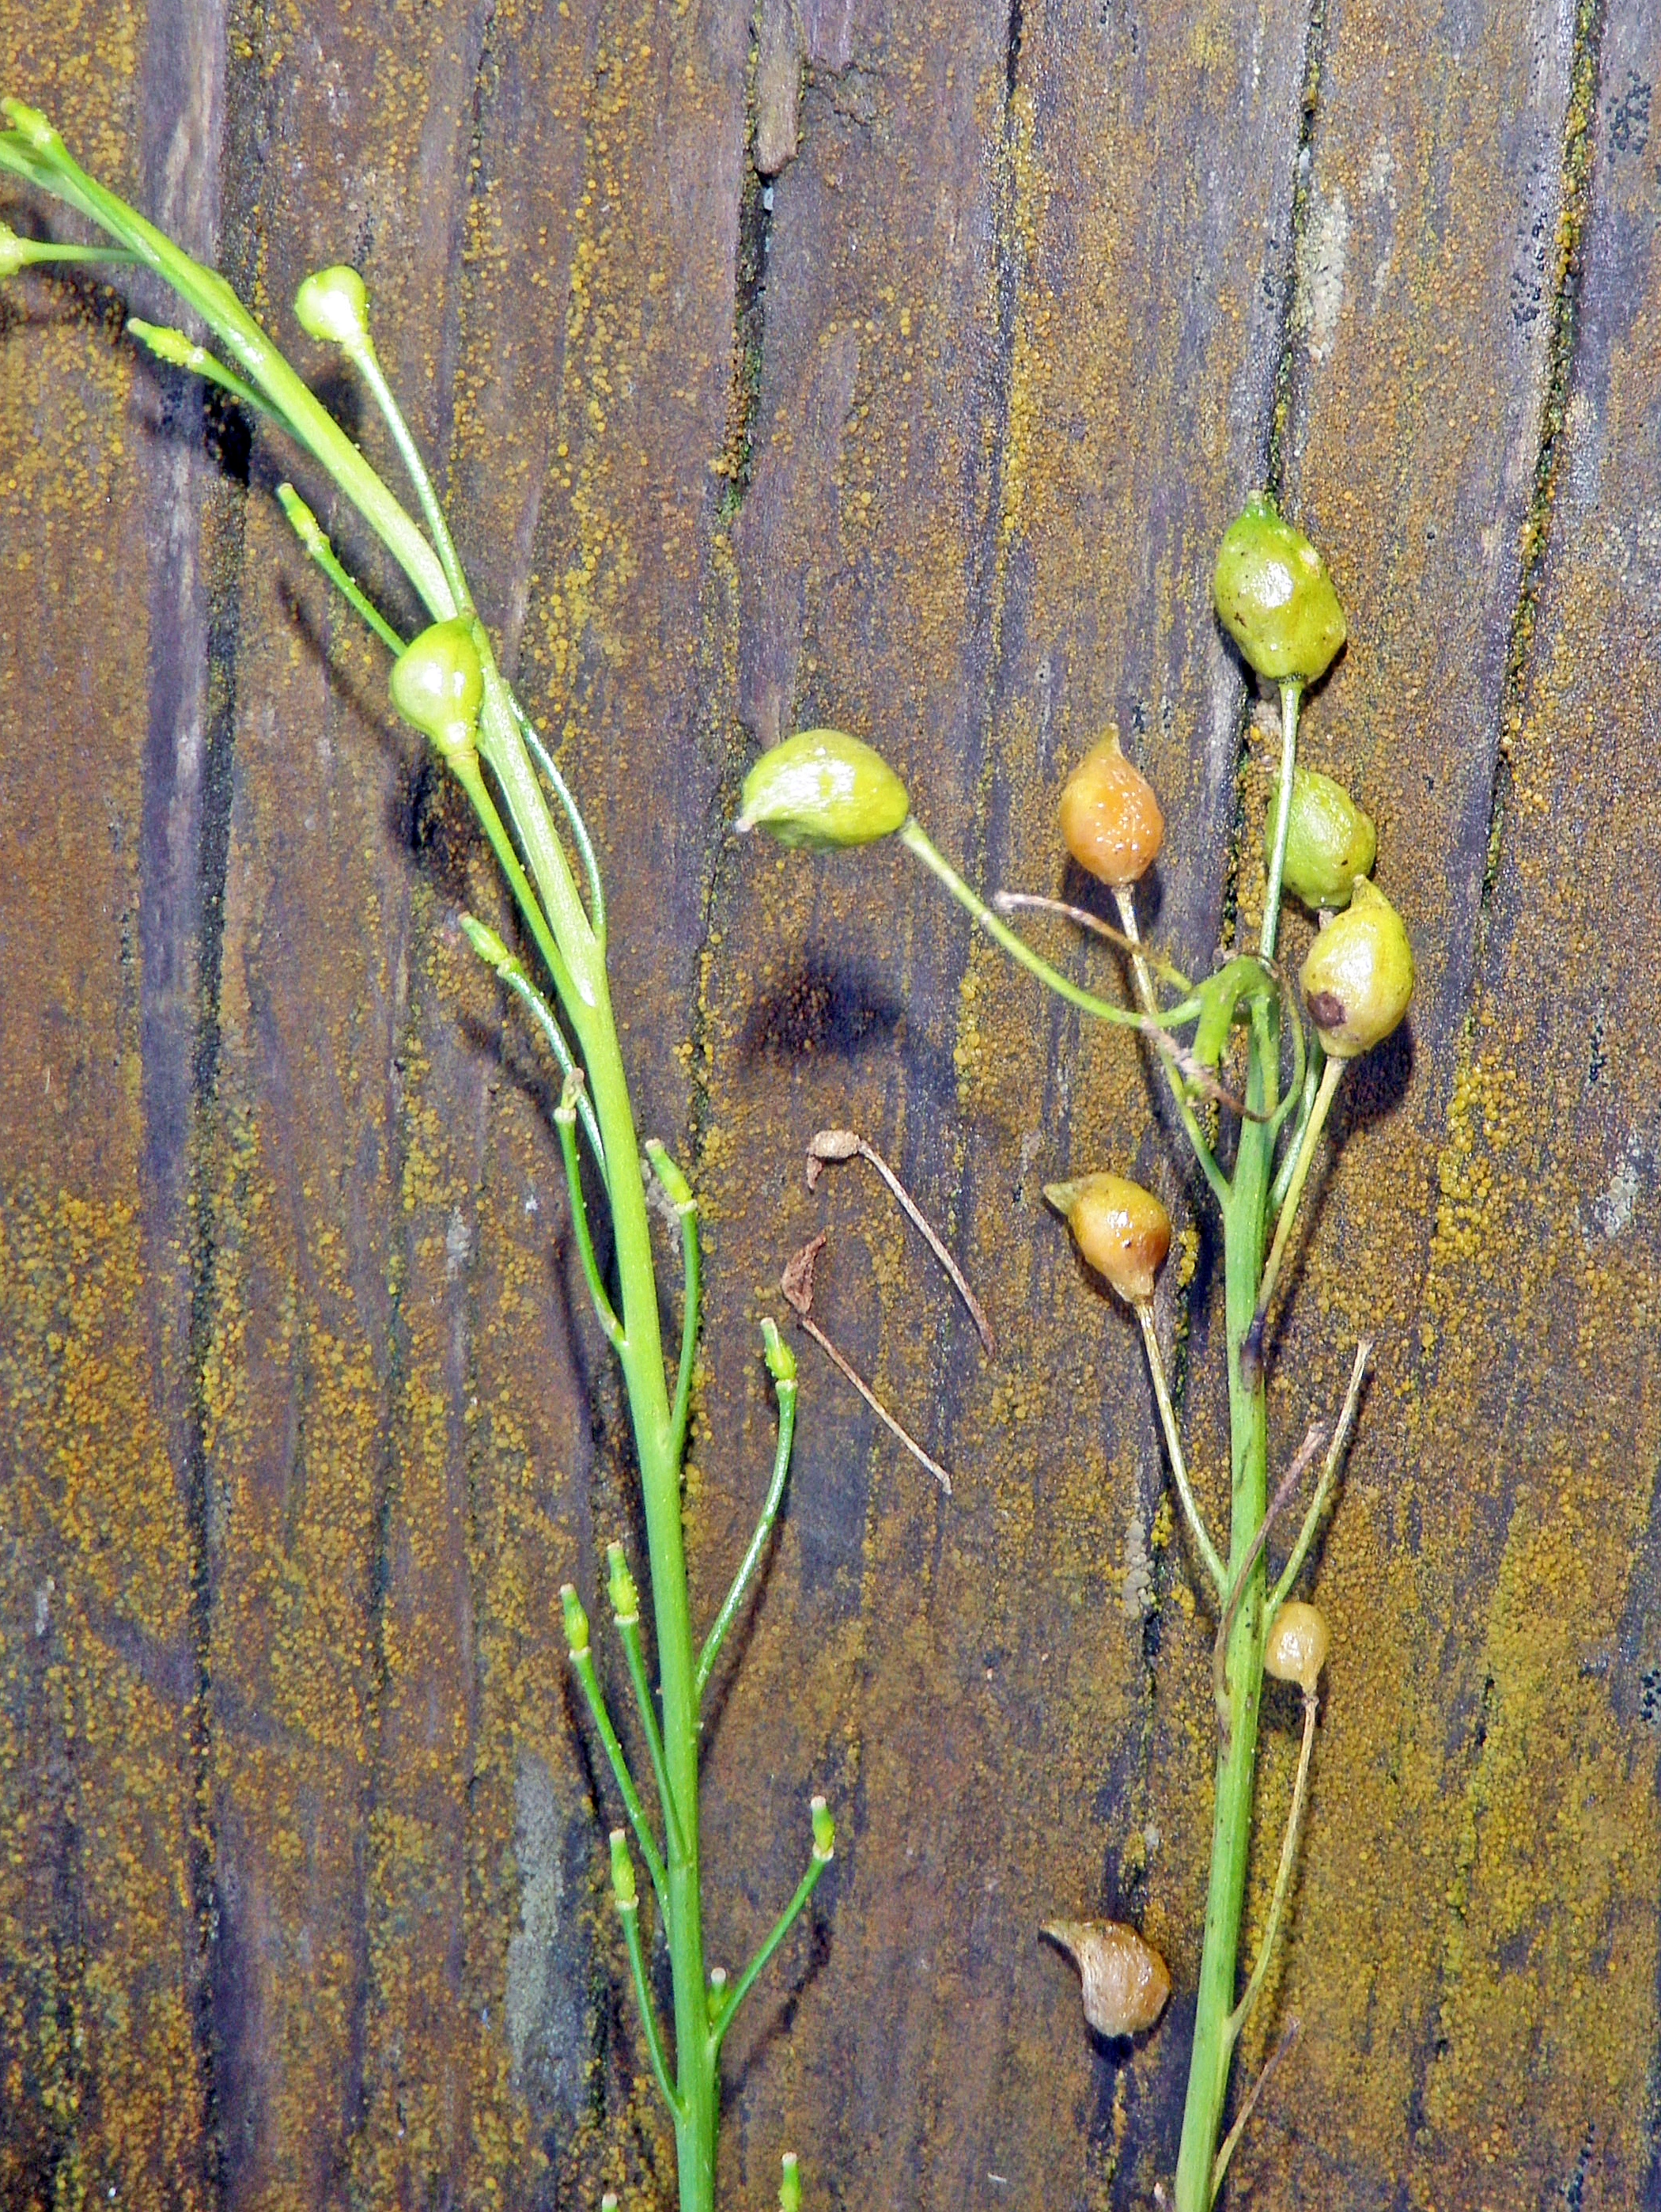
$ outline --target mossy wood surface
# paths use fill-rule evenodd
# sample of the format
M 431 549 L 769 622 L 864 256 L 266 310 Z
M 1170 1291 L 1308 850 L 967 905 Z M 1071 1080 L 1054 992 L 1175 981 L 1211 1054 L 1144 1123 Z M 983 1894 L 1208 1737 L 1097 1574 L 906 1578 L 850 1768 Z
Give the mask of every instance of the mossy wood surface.
M 773 1433 L 756 1328 L 785 1260 L 821 1227 L 820 1317 L 952 1471 L 949 1498 L 803 1343 L 801 1439 L 777 1553 L 706 1731 L 711 1954 L 736 1969 L 794 1884 L 822 1787 L 840 1820 L 839 1859 L 730 2043 L 723 2188 L 732 2204 L 773 2201 L 780 2151 L 802 2152 L 809 2205 L 1105 2208 L 1143 2203 L 1175 2160 L 1209 1826 L 1209 1620 L 1160 1511 L 1161 1466 L 1137 1345 L 1040 1200 L 1064 1172 L 1112 1164 L 1155 1181 L 1191 1222 L 1161 1296 L 1167 1338 L 1185 1333 L 1189 1426 L 1203 1493 L 1222 1517 L 1217 1262 L 1145 1071 L 1121 1038 L 1080 1030 L 888 848 L 820 862 L 738 842 L 725 828 L 757 743 L 844 723 L 888 753 L 938 843 L 991 885 L 1079 890 L 1058 863 L 1053 806 L 1071 763 L 1110 718 L 1166 805 L 1151 933 L 1201 965 L 1258 895 L 1267 751 L 1209 610 L 1215 538 L 1255 483 L 1269 480 L 1329 554 L 1353 642 L 1305 720 L 1304 745 L 1377 816 L 1380 879 L 1409 921 L 1421 963 L 1410 1029 L 1346 1080 L 1271 1399 L 1280 1462 L 1375 1335 L 1376 1377 L 1315 1585 L 1335 1633 L 1294 1923 L 1247 2065 L 1297 2019 L 1239 2160 L 1241 2199 L 1266 2208 L 1655 2205 L 1661 1819 L 1655 732 L 1661 724 L 1661 14 L 1647 0 L 103 0 L 0 9 L 0 80 L 190 246 L 212 253 L 386 458 L 377 428 L 288 303 L 299 278 L 349 258 L 364 270 L 384 360 L 433 455 L 481 603 L 587 808 L 609 874 L 616 995 L 645 1129 L 677 1152 L 704 1200 L 711 1305 L 688 1489 L 694 1598 L 707 1619 L 760 1505 Z M 288 538 L 269 489 L 292 464 L 136 357 L 115 294 L 86 283 L 13 285 L 0 297 L 0 2202 L 17 2208 L 632 2205 L 671 2201 L 669 2146 L 623 1989 L 596 1796 L 611 1818 L 567 1682 L 556 1591 L 621 1531 L 638 1558 L 621 1398 L 585 1306 L 549 1124 L 549 1071 L 456 927 L 501 903 L 457 794 L 385 708 L 385 665 Z M 1177 1990 L 1167 2019 L 1135 2050 L 1093 2045 L 1039 1921 L 1106 1910 L 1133 1917 L 1168 1956 Z M 803 1175 L 809 1137 L 827 1123 L 866 1135 L 906 1176 L 990 1308 L 1000 1344 L 985 1357 L 948 1287 L 858 1162 Z M 1260 1919 L 1297 1716 L 1271 1699 L 1253 1911 Z

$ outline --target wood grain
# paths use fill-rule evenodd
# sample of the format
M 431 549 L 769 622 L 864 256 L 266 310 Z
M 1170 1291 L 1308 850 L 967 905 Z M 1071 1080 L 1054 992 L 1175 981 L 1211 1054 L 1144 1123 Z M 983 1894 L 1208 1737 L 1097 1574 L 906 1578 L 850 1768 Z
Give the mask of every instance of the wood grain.
M 723 2191 L 770 2201 L 780 2151 L 800 2151 L 810 2200 L 877 2206 L 1143 2203 L 1170 2173 L 1185 2069 L 1209 1817 L 1207 1618 L 1173 1540 L 1134 1334 L 1075 1263 L 1040 1187 L 1078 1167 L 1115 1165 L 1156 1180 L 1192 1234 L 1162 1293 L 1203 1491 L 1220 1516 L 1216 1266 L 1146 1073 L 1113 1039 L 1055 1014 L 886 849 L 811 861 L 728 833 L 760 744 L 828 720 L 872 738 L 939 843 L 978 878 L 1073 896 L 1052 829 L 1060 781 L 1109 720 L 1155 781 L 1171 822 L 1149 930 L 1202 965 L 1260 897 L 1265 737 L 1209 612 L 1215 536 L 1254 483 L 1270 481 L 1326 550 L 1351 613 L 1351 643 L 1308 707 L 1305 757 L 1349 781 L 1420 958 L 1411 1035 L 1347 1080 L 1314 1231 L 1277 1341 L 1273 1419 L 1287 1444 L 1336 1387 L 1362 1328 L 1379 1365 L 1315 1587 L 1336 1630 L 1296 1921 L 1250 2061 L 1295 2014 L 1303 2030 L 1242 2150 L 1240 2193 L 1272 2206 L 1661 2203 L 1652 2142 L 1658 1999 L 1654 990 L 1658 35 L 1640 0 L 1495 0 L 1431 14 L 1331 0 L 214 0 L 0 17 L 4 88 L 46 106 L 88 164 L 220 258 L 286 342 L 295 284 L 341 258 L 363 270 L 379 337 L 522 694 L 582 794 L 600 839 L 642 1126 L 683 1159 L 705 1200 L 709 1326 L 688 1484 L 694 1607 L 712 1613 L 760 1503 L 772 1413 L 757 1352 L 780 1267 L 821 1228 L 820 1318 L 949 1468 L 947 1498 L 803 1343 L 802 1439 L 766 1584 L 724 1666 L 706 1752 L 712 1954 L 736 1968 L 792 1886 L 828 1793 L 839 1862 L 730 2043 Z M 605 1540 L 639 1550 L 625 1420 L 572 1266 L 546 1069 L 471 959 L 456 920 L 500 898 L 457 802 L 384 705 L 384 658 L 354 635 L 287 541 L 270 489 L 292 462 L 133 361 L 115 294 L 32 279 L 0 298 L 0 2192 L 9 2204 L 592 2204 L 673 2201 L 600 1880 L 609 1802 L 566 1690 L 558 1586 L 593 1589 Z M 1134 1917 L 1172 1961 L 1169 2016 L 1135 2047 L 1093 2047 L 1039 1921 L 1105 1909 Z M 855 1164 L 802 1176 L 808 1138 L 852 1126 L 882 1148 L 959 1253 L 1000 1337 L 995 1362 L 878 1184 Z M 1293 1749 L 1270 1728 L 1258 1911 Z M 378 462 L 389 459 L 358 395 L 295 341 Z M 414 620 L 338 516 L 342 554 Z

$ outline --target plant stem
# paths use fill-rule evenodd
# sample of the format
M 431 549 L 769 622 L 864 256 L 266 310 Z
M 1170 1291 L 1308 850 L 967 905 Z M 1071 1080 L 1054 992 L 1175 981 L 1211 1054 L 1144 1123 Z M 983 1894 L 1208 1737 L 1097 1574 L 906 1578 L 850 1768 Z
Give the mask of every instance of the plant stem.
M 1261 1367 L 1246 1374 L 1240 1357 L 1253 1322 L 1266 1235 L 1272 1136 L 1264 1124 L 1248 1120 L 1241 1124 L 1235 1170 L 1224 1211 L 1226 1320 L 1230 1404 L 1232 1490 L 1230 1573 L 1245 1580 L 1228 1641 L 1228 1723 L 1217 1757 L 1211 1863 L 1191 2059 L 1176 2179 L 1176 2212 L 1209 2212 L 1212 2172 L 1227 2096 L 1233 2050 L 1229 2035 L 1249 1852 L 1262 1671 L 1264 1569 L 1261 1551 L 1250 1559 L 1267 1505 L 1266 1407 Z M 1259 1000 L 1251 1012 L 1246 1103 L 1264 1113 L 1274 1111 L 1279 1079 L 1279 1011 Z
M 776 1382 L 779 1427 L 773 1468 L 762 1510 L 749 1545 L 716 1620 L 705 1641 L 697 1665 L 696 1690 L 700 1700 L 730 1627 L 743 1606 L 773 1530 L 788 1473 L 795 1425 L 797 1383 L 793 1376 L 781 1376 Z
M 1159 1055 L 1173 1101 L 1193 1152 L 1219 1204 L 1227 1206 L 1228 1182 L 1200 1128 L 1179 1073 L 1162 1052 Z M 1158 1010 L 1147 961 L 1142 950 L 1132 890 L 1125 887 L 1114 892 L 1124 933 L 1131 945 L 1133 973 L 1144 1011 L 1151 1016 Z
M 938 851 L 914 818 L 909 817 L 898 833 L 902 842 L 922 861 L 973 919 L 1009 955 L 1064 1000 L 1101 1020 L 1144 1031 L 1190 1018 L 1198 1008 L 1186 1003 L 1160 1016 L 1143 1014 L 1110 1004 L 1075 985 L 1025 944 L 973 890 Z
M 1137 1301 L 1136 1310 L 1141 1327 L 1173 1479 L 1197 1547 L 1221 1597 L 1228 1589 L 1228 1576 L 1209 1533 L 1190 1482 L 1179 1434 L 1165 1376 L 1151 1300 Z
M 1299 716 L 1303 684 L 1294 678 L 1281 684 L 1282 756 L 1276 835 L 1268 871 L 1260 948 L 1265 959 L 1273 959 L 1277 937 L 1285 860 L 1290 823 Z
M 1322 1131 L 1346 1062 L 1338 1057 L 1327 1059 L 1312 1111 L 1303 1130 L 1276 1224 L 1273 1245 L 1265 1266 L 1258 1298 L 1258 1312 L 1266 1315 L 1292 1226 L 1294 1222 L 1317 1143 Z

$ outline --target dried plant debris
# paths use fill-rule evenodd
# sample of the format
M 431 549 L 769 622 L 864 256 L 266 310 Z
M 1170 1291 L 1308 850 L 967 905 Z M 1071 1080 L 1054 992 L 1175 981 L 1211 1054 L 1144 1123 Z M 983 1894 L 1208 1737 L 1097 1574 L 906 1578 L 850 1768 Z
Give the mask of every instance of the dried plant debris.
M 875 1147 L 853 1130 L 823 1129 L 814 1136 L 808 1149 L 807 1179 L 809 1189 L 815 1189 L 825 1164 L 861 1157 L 875 1169 L 924 1240 L 963 1302 L 989 1358 L 996 1354 L 996 1340 L 990 1321 L 955 1259 L 894 1170 Z

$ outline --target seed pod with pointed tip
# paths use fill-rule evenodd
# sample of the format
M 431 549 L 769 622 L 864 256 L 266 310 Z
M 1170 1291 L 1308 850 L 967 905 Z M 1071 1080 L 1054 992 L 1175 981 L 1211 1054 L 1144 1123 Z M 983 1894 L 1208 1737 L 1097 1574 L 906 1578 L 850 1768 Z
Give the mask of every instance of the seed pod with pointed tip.
M 401 715 L 433 740 L 447 757 L 473 750 L 483 692 L 482 668 L 469 617 L 455 617 L 428 627 L 412 641 L 392 666 L 389 686 L 392 702 Z
M 1269 680 L 1311 682 L 1325 672 L 1346 640 L 1345 615 L 1321 555 L 1302 532 L 1282 520 L 1265 494 L 1252 495 L 1221 542 L 1214 576 L 1214 599 L 1219 616 L 1254 671 Z
M 1114 1922 L 1059 1922 L 1046 1924 L 1041 1932 L 1065 1951 L 1080 1972 L 1084 2012 L 1089 2026 L 1104 2037 L 1133 2036 L 1155 2026 L 1171 1993 L 1170 1976 L 1163 1958 L 1134 1929 Z
M 1287 839 L 1283 879 L 1286 887 L 1312 908 L 1337 911 L 1349 905 L 1356 877 L 1370 874 L 1377 854 L 1376 830 L 1372 819 L 1332 778 L 1300 766 L 1294 769 L 1291 811 Z M 1279 826 L 1280 788 L 1277 783 L 1270 807 L 1265 832 L 1265 850 L 1271 856 Z
M 1310 1014 L 1329 1056 L 1345 1060 L 1365 1053 L 1391 1034 L 1405 1016 L 1415 981 L 1412 951 L 1404 926 L 1390 901 L 1363 876 L 1355 882 L 1352 903 L 1317 936 L 1299 976 Z
M 307 335 L 318 341 L 337 344 L 350 356 L 362 350 L 370 342 L 367 290 L 360 274 L 349 267 L 337 264 L 307 276 L 297 290 L 294 304 L 296 318 Z
M 910 811 L 905 787 L 876 750 L 842 732 L 821 728 L 798 733 L 761 755 L 743 784 L 741 811 L 734 826 L 742 834 L 761 826 L 785 846 L 825 849 L 858 846 L 874 842 L 900 829 Z
M 1062 793 L 1058 813 L 1063 840 L 1072 857 L 1090 873 L 1114 889 L 1124 889 L 1140 879 L 1156 858 L 1162 843 L 1165 820 L 1152 787 L 1123 754 L 1117 727 L 1111 727 L 1073 770 Z
M 1128 1302 L 1137 1305 L 1151 1298 L 1157 1273 L 1168 1252 L 1173 1229 L 1167 1211 L 1154 1194 L 1126 1178 L 1106 1171 L 1045 1188 L 1046 1199 L 1064 1217 L 1084 1258 Z
M 1330 1647 L 1330 1632 L 1323 1616 L 1314 1606 L 1298 1601 L 1288 1601 L 1277 1610 L 1265 1641 L 1264 1660 L 1264 1670 L 1274 1679 L 1297 1684 L 1307 1696 L 1313 1694 Z

